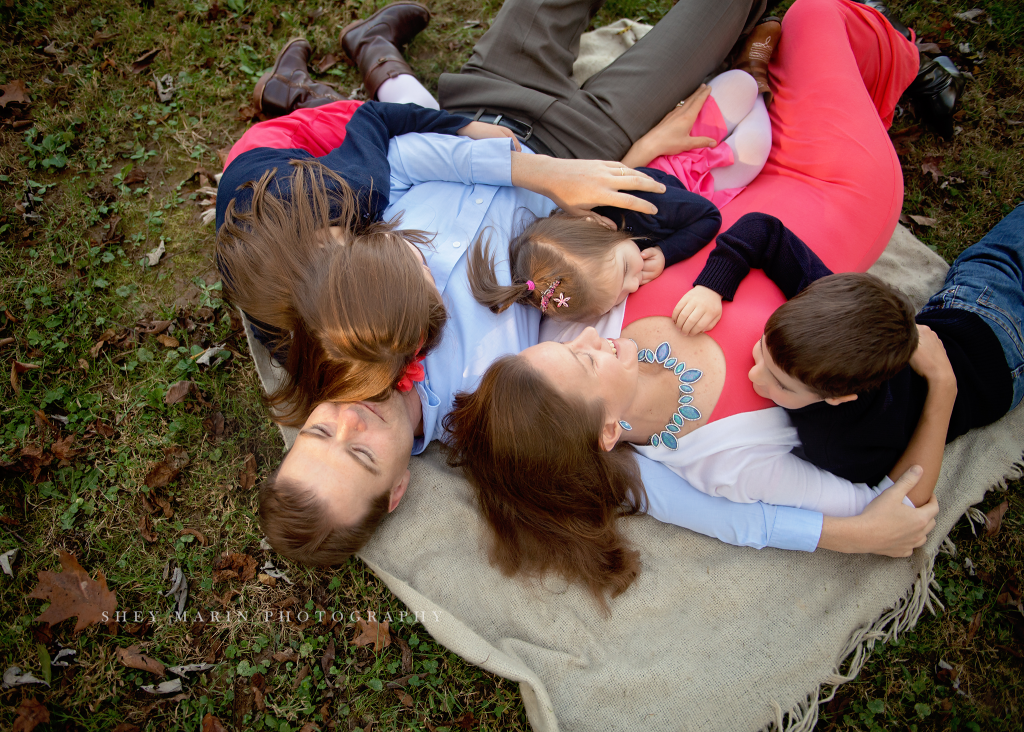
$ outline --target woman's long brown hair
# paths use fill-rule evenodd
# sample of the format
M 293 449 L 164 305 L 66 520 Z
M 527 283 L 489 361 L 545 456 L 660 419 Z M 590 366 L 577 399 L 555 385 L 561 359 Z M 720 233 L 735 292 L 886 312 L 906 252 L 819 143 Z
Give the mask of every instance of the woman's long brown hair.
M 395 230 L 399 222 L 373 222 L 361 215 L 356 194 L 338 174 L 315 161 L 295 161 L 290 179 L 290 195 L 283 195 L 275 180 L 277 170 L 268 171 L 252 188 L 252 202 L 248 211 L 237 211 L 234 199 L 229 203 L 217 241 L 217 254 L 228 298 L 271 336 L 270 350 L 282 363 L 291 379 L 267 398 L 275 419 L 285 425 L 300 426 L 316 404 L 323 401 L 354 401 L 386 398 L 416 354 L 424 355 L 439 342 L 446 315 L 439 293 L 424 277 L 422 265 L 405 241 L 423 246 L 431 240 L 425 232 Z M 328 230 L 330 226 L 340 227 L 340 236 Z
M 488 367 L 476 392 L 457 394 L 454 408 L 443 422 L 447 433 L 444 447 L 449 465 L 462 468 L 474 487 L 478 502 L 492 532 L 491 561 L 507 575 L 523 574 L 539 576 L 551 571 L 586 586 L 606 611 L 608 594 L 613 598 L 628 588 L 640 571 L 639 553 L 622 537 L 616 520 L 642 511 L 646 497 L 635 456 L 626 444 L 607 452 L 600 447 L 599 438 L 605 411 L 600 401 L 591 402 L 563 397 L 520 356 L 506 356 Z

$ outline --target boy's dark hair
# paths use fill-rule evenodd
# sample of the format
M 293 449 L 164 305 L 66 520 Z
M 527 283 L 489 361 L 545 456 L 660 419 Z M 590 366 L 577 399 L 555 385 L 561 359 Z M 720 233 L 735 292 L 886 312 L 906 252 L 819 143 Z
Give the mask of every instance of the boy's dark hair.
M 846 273 L 828 276 L 816 281 L 773 313 L 765 326 L 764 343 L 776 365 L 787 374 L 801 382 L 824 398 L 845 396 L 873 390 L 905 368 L 918 345 L 918 332 L 915 320 L 915 308 L 908 296 L 874 276 L 863 273 Z

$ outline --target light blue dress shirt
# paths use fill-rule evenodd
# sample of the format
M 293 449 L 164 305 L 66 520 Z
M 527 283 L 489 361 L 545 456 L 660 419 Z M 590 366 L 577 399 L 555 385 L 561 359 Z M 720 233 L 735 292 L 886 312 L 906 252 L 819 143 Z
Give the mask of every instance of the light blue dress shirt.
M 488 365 L 504 355 L 517 353 L 538 342 L 540 315 L 537 310 L 516 305 L 497 315 L 473 299 L 466 272 L 466 252 L 482 233 L 503 249 L 521 217 L 531 214 L 543 217 L 556 207 L 550 199 L 511 185 L 510 141 L 505 138 L 477 141 L 445 135 L 413 134 L 392 139 L 388 157 L 391 168 L 391 198 L 384 219 L 401 215 L 401 227 L 436 233 L 432 248 L 423 253 L 448 310 L 449 319 L 440 345 L 425 357 L 426 380 L 416 384 L 423 408 L 424 437 L 415 439 L 413 454 L 422 453 L 429 441 L 443 437 L 442 421 L 451 408 L 455 393 L 474 390 Z M 735 545 L 814 551 L 819 540 L 823 519 L 820 513 L 758 503 L 736 503 L 697 491 L 667 467 L 637 455 L 648 496 L 647 514 L 661 521 L 681 526 Z M 510 283 L 508 262 L 499 258 L 497 271 L 500 282 Z

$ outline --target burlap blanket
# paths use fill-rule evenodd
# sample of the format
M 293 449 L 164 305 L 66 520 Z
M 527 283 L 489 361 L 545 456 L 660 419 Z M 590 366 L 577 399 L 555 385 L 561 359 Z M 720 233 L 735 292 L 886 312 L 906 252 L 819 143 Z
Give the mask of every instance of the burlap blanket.
M 412 461 L 412 484 L 403 502 L 359 556 L 418 617 L 436 640 L 472 664 L 518 682 L 534 730 L 680 730 L 734 732 L 774 726 L 791 730 L 813 729 L 822 692 L 856 675 L 876 640 L 887 640 L 913 626 L 923 609 L 935 606 L 931 563 L 952 526 L 987 490 L 1020 473 L 1024 428 L 1024 410 L 1019 409 L 993 426 L 970 433 L 948 446 L 937 492 L 941 510 L 928 544 L 907 559 L 739 548 L 645 517 L 624 519 L 625 533 L 642 554 L 643 570 L 637 582 L 611 605 L 611 617 L 602 617 L 587 594 L 554 578 L 535 585 L 504 578 L 486 562 L 486 533 L 465 480 L 444 466 L 435 446 Z M 901 287 L 920 305 L 940 286 L 947 265 L 900 226 L 872 272 Z M 272 391 L 280 375 L 262 346 L 250 338 L 250 347 L 264 387 Z M 618 28 L 603 31 L 622 50 L 636 40 L 635 30 Z M 602 66 L 618 53 L 605 51 Z

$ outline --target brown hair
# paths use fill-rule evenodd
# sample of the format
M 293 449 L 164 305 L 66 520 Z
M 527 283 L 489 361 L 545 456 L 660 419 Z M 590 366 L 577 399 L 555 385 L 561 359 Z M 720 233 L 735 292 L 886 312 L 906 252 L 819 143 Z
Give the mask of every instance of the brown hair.
M 542 295 L 557 279 L 561 284 L 552 292 L 552 299 L 562 293 L 572 301 L 567 308 L 556 307 L 553 303 L 543 312 L 554 319 L 578 321 L 595 318 L 605 313 L 595 282 L 595 263 L 609 258 L 613 247 L 621 242 L 634 238 L 625 232 L 609 230 L 593 217 L 572 216 L 563 212 L 557 212 L 549 216 L 526 221 L 514 236 L 508 248 L 511 285 L 499 285 L 489 241 L 482 237 L 474 243 L 468 263 L 468 277 L 474 297 L 493 312 L 501 312 L 517 302 L 540 309 Z M 529 288 L 527 281 L 534 282 L 534 290 Z
M 245 184 L 253 190 L 249 211 L 235 211 L 235 200 L 229 202 L 217 240 L 217 254 L 228 298 L 271 336 L 270 348 L 291 378 L 267 399 L 277 422 L 292 426 L 300 426 L 316 404 L 325 401 L 351 401 L 385 399 L 417 352 L 424 354 L 438 343 L 447 316 L 438 291 L 425 279 L 422 266 L 405 242 L 423 245 L 431 241 L 428 233 L 396 230 L 400 221 L 376 222 L 361 216 L 358 198 L 342 177 L 316 161 L 294 161 L 288 199 L 270 191 L 277 169 L 266 172 L 258 182 Z M 333 225 L 341 228 L 344 244 L 339 244 L 329 229 Z
M 627 589 L 640 571 L 639 555 L 619 533 L 617 518 L 642 512 L 646 496 L 632 449 L 622 443 L 610 452 L 601 449 L 599 438 L 604 420 L 603 403 L 564 398 L 520 356 L 507 356 L 494 362 L 486 371 L 476 392 L 456 394 L 453 410 L 443 419 L 447 434 L 444 448 L 449 465 L 462 468 L 473 486 L 483 514 L 492 532 L 491 560 L 505 575 L 558 573 L 568 581 L 583 583 L 606 610 L 607 593 L 614 597 Z
M 875 389 L 906 367 L 918 344 L 918 332 L 915 320 L 915 309 L 908 296 L 874 276 L 863 273 L 834 274 L 819 279 L 774 312 L 767 322 L 764 333 L 765 345 L 776 365 L 785 372 L 825 398 L 861 393 Z
M 372 500 L 365 515 L 354 526 L 346 526 L 338 522 L 322 499 L 313 491 L 297 483 L 280 479 L 276 470 L 259 488 L 259 513 L 261 528 L 276 552 L 289 559 L 305 565 L 331 566 L 343 563 L 354 553 L 363 547 L 387 513 L 391 493 L 387 489 Z

